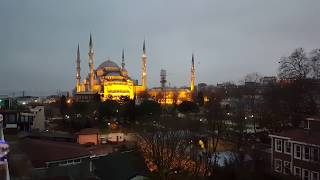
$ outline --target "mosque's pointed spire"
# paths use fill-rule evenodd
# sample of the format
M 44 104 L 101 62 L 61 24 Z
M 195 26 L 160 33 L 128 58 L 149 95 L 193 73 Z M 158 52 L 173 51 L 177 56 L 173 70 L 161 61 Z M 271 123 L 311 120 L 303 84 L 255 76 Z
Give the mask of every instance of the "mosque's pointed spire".
M 194 63 L 194 53 L 192 53 L 192 67 Z
M 190 89 L 193 93 L 194 90 L 195 82 L 195 72 L 194 59 L 194 55 L 192 52 L 192 56 L 191 71 L 191 78 L 190 85 Z
M 122 69 L 126 68 L 125 67 L 125 61 L 124 63 L 125 59 L 124 54 L 124 49 L 122 49 L 122 62 L 121 66 L 122 64 Z
M 146 54 L 145 39 L 143 42 L 143 53 Z
M 92 35 L 90 31 L 90 37 L 89 44 L 89 48 L 92 49 L 93 47 Z
M 77 61 L 80 61 L 80 55 L 79 44 L 78 42 L 77 51 Z
M 79 92 L 81 91 L 80 84 L 81 79 L 80 72 L 81 71 L 80 64 L 80 55 L 79 44 L 78 42 L 77 50 L 76 65 L 76 91 Z

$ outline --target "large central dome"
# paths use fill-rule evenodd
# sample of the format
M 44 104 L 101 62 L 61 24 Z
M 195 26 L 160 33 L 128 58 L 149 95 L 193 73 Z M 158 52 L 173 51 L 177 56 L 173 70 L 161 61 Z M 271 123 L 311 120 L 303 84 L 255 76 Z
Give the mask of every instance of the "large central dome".
M 120 67 L 114 62 L 110 60 L 106 60 L 108 61 L 105 61 L 99 65 L 98 69 L 109 68 L 113 68 L 111 69 L 115 68 L 120 69 Z

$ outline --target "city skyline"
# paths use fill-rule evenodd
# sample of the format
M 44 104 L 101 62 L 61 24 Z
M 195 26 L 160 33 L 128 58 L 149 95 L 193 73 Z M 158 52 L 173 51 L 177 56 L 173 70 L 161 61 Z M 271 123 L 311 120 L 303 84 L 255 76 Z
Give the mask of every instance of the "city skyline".
M 142 44 L 145 38 L 148 58 L 148 81 L 149 87 L 160 86 L 160 69 L 166 69 L 168 76 L 168 82 L 173 86 L 188 86 L 190 77 L 191 54 L 195 53 L 196 84 L 203 82 L 210 84 L 227 81 L 237 82 L 247 74 L 253 72 L 258 72 L 265 76 L 276 75 L 279 58 L 288 55 L 295 48 L 302 47 L 309 51 L 320 46 L 320 22 L 316 20 L 320 14 L 317 10 L 320 2 L 280 1 L 271 1 L 265 2 L 247 1 L 237 2 L 232 4 L 215 1 L 160 1 L 140 1 L 131 2 L 127 1 L 123 2 L 111 1 L 99 3 L 95 1 L 52 2 L 32 1 L 25 2 L 11 1 L 1 1 L 0 6 L 0 19 L 4 24 L 0 31 L 0 52 L 3 56 L 2 64 L 0 68 L 0 93 L 21 90 L 42 92 L 50 94 L 58 89 L 70 91 L 75 87 L 75 64 L 78 42 L 80 46 L 82 77 L 88 70 L 88 55 L 89 33 L 93 35 L 95 58 L 95 68 L 109 57 L 119 65 L 121 64 L 121 52 L 125 49 L 125 62 L 131 78 L 140 80 Z

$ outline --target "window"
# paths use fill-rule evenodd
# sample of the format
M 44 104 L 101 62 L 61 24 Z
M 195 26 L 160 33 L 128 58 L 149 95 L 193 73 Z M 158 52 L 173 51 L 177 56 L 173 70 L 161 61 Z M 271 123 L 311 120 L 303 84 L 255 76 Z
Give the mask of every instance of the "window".
M 297 159 L 301 159 L 301 145 L 299 145 L 295 144 L 295 152 L 294 157 Z
M 68 162 L 67 161 L 63 161 L 59 163 L 59 166 L 64 166 L 68 165 Z
M 299 167 L 294 166 L 294 175 L 297 176 L 301 177 L 301 168 Z
M 284 174 L 291 174 L 291 163 L 287 161 L 284 161 Z
M 311 180 L 319 180 L 319 173 L 317 172 L 311 172 Z
M 276 172 L 278 172 L 282 173 L 282 160 L 278 159 L 275 159 L 275 166 L 274 167 Z
M 284 145 L 285 147 L 285 153 L 287 154 L 291 154 L 291 142 L 285 141 Z
M 319 149 L 315 147 L 313 148 L 311 148 L 311 152 L 312 160 L 315 161 L 319 161 Z
M 275 144 L 276 148 L 275 151 L 278 152 L 282 152 L 282 140 L 278 139 L 275 139 Z
M 305 160 L 309 160 L 310 158 L 310 147 L 304 146 L 303 151 L 304 149 L 303 153 L 304 151 L 303 155 L 304 153 L 303 159 Z
M 309 180 L 310 176 L 309 171 L 307 169 L 303 169 L 302 174 L 302 176 L 303 180 Z
M 73 160 L 68 160 L 67 163 L 69 164 L 73 164 Z

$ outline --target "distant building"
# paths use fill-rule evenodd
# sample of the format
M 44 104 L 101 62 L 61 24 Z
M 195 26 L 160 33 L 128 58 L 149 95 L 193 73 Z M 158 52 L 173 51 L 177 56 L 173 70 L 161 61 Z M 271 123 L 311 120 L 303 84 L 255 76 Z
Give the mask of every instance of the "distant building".
M 119 66 L 113 61 L 109 59 L 103 62 L 95 69 L 94 64 L 94 60 L 93 41 L 90 33 L 88 58 L 89 60 L 89 74 L 81 81 L 80 53 L 78 44 L 76 63 L 76 83 L 74 95 L 75 100 L 85 102 L 93 100 L 95 94 L 99 94 L 101 101 L 112 100 L 133 99 L 141 94 L 146 93 L 153 97 L 162 97 L 158 101 L 162 103 L 172 104 L 173 102 L 181 102 L 185 100 L 190 100 L 195 89 L 195 77 L 194 55 L 192 55 L 191 71 L 190 86 L 187 88 L 154 88 L 148 89 L 147 82 L 147 58 L 145 42 L 143 44 L 141 60 L 141 85 L 138 84 L 138 81 L 129 77 L 128 72 L 125 67 L 125 62 L 124 51 L 122 51 L 122 57 L 121 66 Z M 165 89 L 166 92 L 165 96 L 163 90 Z M 179 95 L 174 96 L 175 92 Z M 173 99 L 177 97 L 177 101 Z
M 272 169 L 275 173 L 286 176 L 295 176 L 301 179 L 306 180 L 319 180 L 320 166 L 320 133 L 319 129 L 320 125 L 320 121 L 315 119 L 306 119 L 303 124 L 304 128 L 298 129 L 292 129 L 288 130 L 278 133 L 274 133 L 270 135 L 271 139 L 271 159 Z
M 11 110 L 0 110 L 0 114 L 3 116 L 3 120 L 4 132 L 12 134 L 13 133 L 17 133 L 21 128 L 25 125 L 20 122 L 20 113 L 19 111 Z
M 12 98 L 6 95 L 0 95 L 0 109 L 10 109 L 12 105 Z
M 97 129 L 89 128 L 85 128 L 87 129 L 82 129 L 80 132 L 76 133 L 77 138 L 77 142 L 80 144 L 93 144 L 95 145 L 100 144 L 100 131 Z
M 30 112 L 25 112 L 20 114 L 20 122 L 24 122 L 25 123 L 29 122 L 29 130 L 37 130 L 42 131 L 46 129 L 46 120 L 44 110 L 44 106 L 35 106 L 34 108 L 30 108 Z
M 19 131 L 26 131 L 37 130 L 42 131 L 46 129 L 46 120 L 44 110 L 44 106 L 36 106 L 34 107 L 29 107 L 29 109 L 23 111 L 9 110 L 0 110 L 0 114 L 2 114 L 4 118 L 4 126 L 5 132 L 12 133 L 16 133 Z
M 112 132 L 108 134 L 107 135 L 107 142 L 112 143 L 118 143 L 123 142 L 125 141 L 125 137 L 124 133 L 120 132 Z
M 32 163 L 33 168 L 32 171 L 32 179 L 45 179 L 50 178 L 67 176 L 73 179 L 86 179 L 84 178 L 92 176 L 92 165 L 90 157 L 90 152 L 84 147 L 78 144 L 73 143 L 50 141 L 46 140 L 25 138 L 21 142 L 21 146 L 23 151 L 27 154 Z
M 262 85 L 270 85 L 278 83 L 277 82 L 277 78 L 274 76 L 266 76 L 262 78 L 261 81 Z
M 32 103 L 39 103 L 41 102 L 41 98 L 40 97 L 30 96 L 19 96 L 21 97 L 16 97 L 15 99 L 17 103 L 17 104 L 22 105 L 28 105 Z

